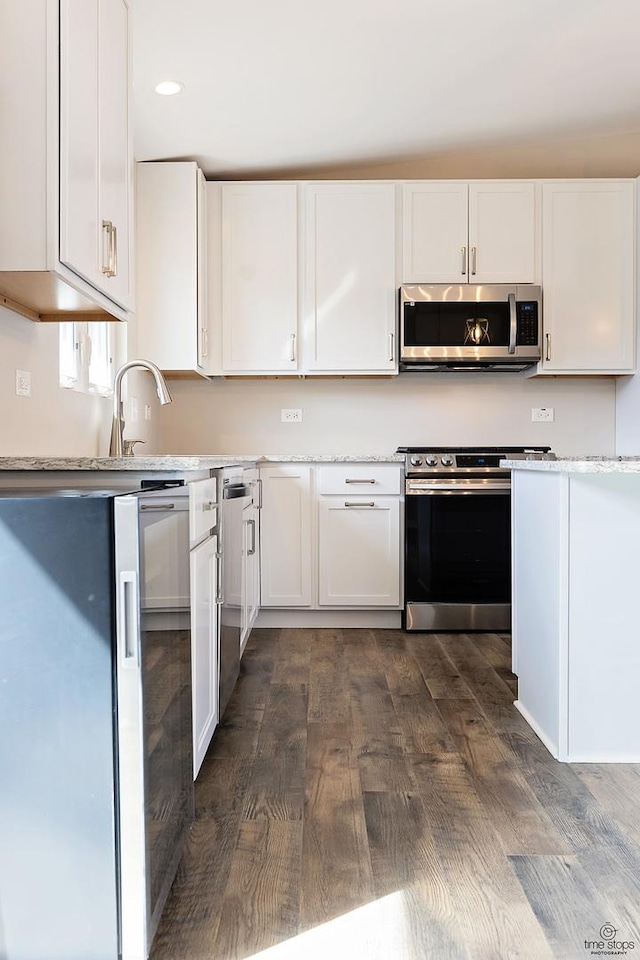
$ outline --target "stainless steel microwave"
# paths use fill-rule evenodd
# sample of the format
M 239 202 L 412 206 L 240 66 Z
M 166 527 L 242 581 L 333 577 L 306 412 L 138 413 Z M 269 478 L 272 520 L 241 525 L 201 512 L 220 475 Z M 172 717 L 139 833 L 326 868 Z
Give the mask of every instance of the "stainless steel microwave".
M 504 284 L 416 284 L 402 286 L 399 291 L 400 341 L 400 370 L 420 372 L 482 370 L 495 372 L 520 371 L 541 360 L 542 291 L 540 286 L 531 284 L 514 285 Z

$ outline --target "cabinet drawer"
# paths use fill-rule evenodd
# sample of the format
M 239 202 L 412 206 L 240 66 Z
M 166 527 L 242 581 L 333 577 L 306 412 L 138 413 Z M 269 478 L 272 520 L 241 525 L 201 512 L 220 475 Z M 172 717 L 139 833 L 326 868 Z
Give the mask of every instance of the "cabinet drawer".
M 353 464 L 339 464 L 318 468 L 318 493 L 322 494 L 355 495 L 380 495 L 384 494 L 395 495 L 401 493 L 401 465 L 379 464 L 357 463 Z
M 215 525 L 217 521 L 217 481 L 216 477 L 212 477 L 189 483 L 189 510 L 190 540 L 192 545 L 202 539 Z

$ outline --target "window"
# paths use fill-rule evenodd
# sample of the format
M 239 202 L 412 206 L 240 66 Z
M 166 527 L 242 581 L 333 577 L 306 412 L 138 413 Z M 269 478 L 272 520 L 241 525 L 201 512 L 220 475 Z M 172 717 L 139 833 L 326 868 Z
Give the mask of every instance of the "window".
M 65 322 L 60 324 L 59 345 L 59 376 L 60 386 L 82 392 L 104 396 L 111 396 L 114 374 L 114 355 L 116 347 L 116 336 L 113 327 L 119 325 L 109 322 Z

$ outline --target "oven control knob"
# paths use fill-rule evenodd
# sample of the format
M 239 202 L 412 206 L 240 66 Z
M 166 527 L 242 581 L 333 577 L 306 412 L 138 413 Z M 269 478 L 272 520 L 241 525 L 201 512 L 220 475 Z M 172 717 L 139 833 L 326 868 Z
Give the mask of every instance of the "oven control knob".
M 447 467 L 453 465 L 453 457 L 450 455 L 444 455 L 441 457 L 441 461 L 442 465 Z
M 425 459 L 425 463 L 429 466 L 435 466 L 438 462 L 438 458 L 436 455 L 430 454 L 431 455 L 427 455 Z
M 412 455 L 410 458 L 410 464 L 413 466 L 420 466 L 422 462 L 422 458 L 420 456 Z

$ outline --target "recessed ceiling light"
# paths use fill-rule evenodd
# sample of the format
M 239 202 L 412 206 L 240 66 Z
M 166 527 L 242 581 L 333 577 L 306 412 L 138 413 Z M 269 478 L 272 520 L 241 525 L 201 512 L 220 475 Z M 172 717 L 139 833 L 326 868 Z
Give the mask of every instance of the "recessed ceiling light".
M 155 87 L 155 92 L 164 96 L 171 96 L 179 93 L 184 89 L 184 85 L 178 81 L 168 80 L 158 83 Z

